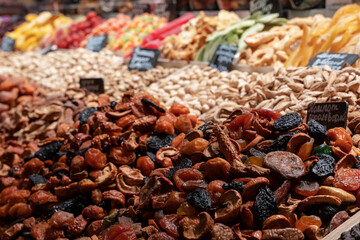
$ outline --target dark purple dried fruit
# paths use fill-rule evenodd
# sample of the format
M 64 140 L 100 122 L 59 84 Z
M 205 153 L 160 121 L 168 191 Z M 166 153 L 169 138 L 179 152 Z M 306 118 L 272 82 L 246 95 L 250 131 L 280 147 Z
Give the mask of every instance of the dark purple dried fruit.
M 233 181 L 235 182 L 226 183 L 222 185 L 222 188 L 227 191 L 228 190 L 232 189 L 237 191 L 241 194 L 246 184 L 247 183 L 243 182 Z
M 186 199 L 188 203 L 196 209 L 204 211 L 205 210 L 209 210 L 211 207 L 211 200 L 210 196 L 206 190 L 202 189 L 197 189 L 187 195 Z
M 288 143 L 292 136 L 293 136 L 298 133 L 300 133 L 301 132 L 297 130 L 297 131 L 292 132 L 284 134 L 278 137 L 277 139 L 273 141 L 271 145 L 271 149 L 274 151 L 286 151 L 286 148 Z
M 174 166 L 170 171 L 167 176 L 168 179 L 173 180 L 173 179 L 175 172 L 181 169 L 186 168 L 192 168 L 192 161 L 188 158 L 184 158 L 182 159 L 181 159 L 179 163 Z
M 313 139 L 314 137 L 314 143 L 317 144 L 322 144 L 327 138 L 327 132 L 325 127 L 321 124 L 315 120 L 311 120 L 308 122 L 309 130 L 309 134 Z
M 45 184 L 47 181 L 47 179 L 41 175 L 37 174 L 31 174 L 30 176 L 29 174 L 29 179 L 31 180 L 34 185 L 39 184 Z
M 155 153 L 161 148 L 165 147 L 169 147 L 171 145 L 172 141 L 176 136 L 174 133 L 174 135 L 158 134 L 154 133 L 156 134 L 152 136 L 152 138 L 147 141 L 147 147 L 148 151 Z
M 95 111 L 97 111 L 97 108 L 95 107 L 90 107 L 88 108 L 87 108 L 80 112 L 79 117 L 80 124 L 86 124 L 88 120 L 89 117 L 93 116 Z
M 320 180 L 324 179 L 329 176 L 333 174 L 334 168 L 336 163 L 335 159 L 331 156 L 326 154 L 315 154 L 315 156 L 319 157 L 319 161 L 314 163 L 310 171 L 310 175 L 315 178 Z
M 114 109 L 117 104 L 117 102 L 115 101 L 113 101 L 109 103 L 108 106 L 112 109 Z
M 276 131 L 287 131 L 297 127 L 302 123 L 302 120 L 300 115 L 296 113 L 291 113 L 284 115 L 279 118 L 274 122 L 273 127 Z
M 141 102 L 144 106 L 150 106 L 156 109 L 158 112 L 165 113 L 166 111 L 162 108 L 150 100 L 145 98 L 143 98 L 142 97 Z
M 254 206 L 254 218 L 258 226 L 261 227 L 264 221 L 268 218 L 273 215 L 276 215 L 278 212 L 277 200 L 276 197 L 269 187 L 265 186 L 266 187 L 261 188 L 258 193 L 255 199 Z

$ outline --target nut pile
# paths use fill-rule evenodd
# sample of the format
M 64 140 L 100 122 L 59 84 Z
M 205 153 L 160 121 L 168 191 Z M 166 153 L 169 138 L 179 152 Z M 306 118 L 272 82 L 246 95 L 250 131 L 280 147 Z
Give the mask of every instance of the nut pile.
M 98 101 L 102 106 L 83 109 L 75 123 L 76 129 L 63 136 L 45 139 L 37 152 L 17 162 L 11 154 L 3 155 L 0 176 L 0 220 L 8 219 L 1 226 L 1 239 L 26 238 L 30 236 L 36 239 L 103 239 L 107 240 L 124 239 L 206 239 L 290 239 L 318 239 L 327 234 L 349 218 L 358 208 L 360 200 L 360 166 L 358 160 L 360 153 L 352 144 L 351 134 L 342 128 L 326 129 L 315 120 L 305 124 L 299 114 L 291 113 L 284 115 L 268 110 L 238 110 L 222 125 L 199 121 L 186 106 L 175 104 L 168 110 L 151 96 L 145 93 L 125 92 L 121 102 L 103 101 L 109 98 L 102 95 Z M 354 113 L 353 119 L 360 115 Z
M 181 103 L 193 109 L 195 114 L 203 114 L 202 119 L 223 122 L 238 105 L 249 108 L 271 109 L 282 113 L 297 112 L 303 117 L 305 117 L 308 104 L 312 102 L 327 102 L 348 101 L 350 108 L 350 112 L 358 108 L 360 94 L 359 90 L 360 80 L 359 82 L 360 71 L 354 68 L 345 68 L 340 71 L 333 71 L 326 67 L 322 69 L 316 68 L 279 68 L 275 72 L 266 74 L 254 73 L 247 73 L 238 71 L 224 72 L 219 72 L 208 67 L 203 68 L 199 66 L 193 66 L 173 74 L 150 85 L 147 91 L 153 95 L 163 100 L 166 106 L 170 106 L 174 103 Z
M 47 88 L 53 91 L 59 91 L 64 92 L 68 88 L 74 88 L 79 87 L 79 78 L 104 78 L 105 82 L 105 92 L 117 98 L 121 97 L 121 93 L 134 88 L 141 89 L 147 86 L 158 79 L 167 76 L 175 70 L 158 67 L 147 72 L 128 71 L 127 66 L 124 65 L 123 58 L 108 50 L 104 50 L 98 53 L 92 52 L 85 49 L 78 49 L 74 50 L 61 50 L 50 53 L 46 55 L 41 55 L 35 52 L 14 53 L 0 52 L 0 74 L 28 77 L 31 82 L 35 83 L 39 86 Z

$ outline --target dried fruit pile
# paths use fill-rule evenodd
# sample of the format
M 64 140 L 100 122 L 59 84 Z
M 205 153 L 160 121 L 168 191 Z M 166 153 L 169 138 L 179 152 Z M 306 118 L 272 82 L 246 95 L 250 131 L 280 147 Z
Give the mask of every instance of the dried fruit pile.
M 1 187 L 0 199 L 1 239 L 15 239 L 19 237 L 33 239 L 77 239 L 117 239 L 202 239 L 206 238 L 223 239 L 317 239 L 333 230 L 357 210 L 356 206 L 360 200 L 360 169 L 358 161 L 359 151 L 353 146 L 350 131 L 340 128 L 326 129 L 314 120 L 305 125 L 299 115 L 294 113 L 285 115 L 265 110 L 244 110 L 235 112 L 222 126 L 200 121 L 183 105 L 175 104 L 168 110 L 151 96 L 144 93 L 126 92 L 121 102 L 112 102 L 103 94 L 99 99 L 100 107 L 89 107 L 80 112 L 72 130 L 67 134 L 43 140 L 40 150 L 20 161 L 14 159 L 14 153 L 2 154 Z

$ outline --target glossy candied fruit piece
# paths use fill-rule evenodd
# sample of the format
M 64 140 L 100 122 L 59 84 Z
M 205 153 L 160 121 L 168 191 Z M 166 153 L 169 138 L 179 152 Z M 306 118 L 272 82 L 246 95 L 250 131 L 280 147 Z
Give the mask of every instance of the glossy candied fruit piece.
M 293 191 L 297 194 L 301 195 L 302 196 L 306 196 L 306 197 L 315 195 L 319 190 L 320 185 L 319 184 L 318 182 L 314 181 L 302 180 L 298 180 L 300 181 L 295 182 L 293 187 Z
M 348 169 L 342 168 L 336 172 L 335 175 L 333 185 L 344 190 L 351 191 L 355 191 L 359 189 L 360 187 L 360 170 L 356 169 Z
M 252 156 L 248 158 L 245 162 L 245 164 L 251 164 L 256 165 L 262 167 L 263 165 L 263 163 L 264 159 L 260 157 Z
M 177 103 L 175 104 L 173 104 L 169 110 L 172 113 L 176 116 L 179 116 L 185 114 L 189 114 L 190 112 L 189 108 L 184 105 Z
M 352 144 L 352 139 L 350 135 L 345 129 L 341 127 L 336 127 L 338 128 L 333 128 L 328 130 L 328 143 L 333 146 L 337 147 L 341 147 L 339 148 L 346 153 L 349 153 L 351 150 L 353 145 Z
M 314 225 L 318 227 L 321 227 L 322 223 L 321 218 L 315 215 L 311 215 L 309 216 L 303 216 L 298 219 L 295 224 L 295 227 L 301 231 L 304 232 L 309 226 Z

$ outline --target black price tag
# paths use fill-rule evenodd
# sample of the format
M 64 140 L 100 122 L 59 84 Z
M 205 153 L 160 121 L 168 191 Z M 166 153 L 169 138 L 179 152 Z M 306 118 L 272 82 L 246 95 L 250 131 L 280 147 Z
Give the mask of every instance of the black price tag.
M 86 46 L 86 49 L 96 52 L 98 52 L 102 50 L 107 44 L 108 36 L 109 35 L 105 34 L 103 35 L 102 35 L 90 37 Z
M 359 56 L 360 55 L 354 54 L 335 53 L 331 53 L 323 52 L 318 54 L 308 63 L 309 68 L 310 67 L 317 66 L 323 67 L 322 66 L 326 65 L 330 66 L 332 70 L 341 70 L 344 66 L 346 64 L 352 65 L 353 64 L 358 60 Z
M 281 0 L 250 0 L 249 5 L 250 13 L 253 14 L 256 12 L 260 11 L 262 14 L 279 13 L 279 16 L 282 16 L 283 12 L 282 5 L 280 1 Z
M 57 45 L 52 45 L 49 47 L 47 47 L 39 51 L 41 52 L 38 52 L 42 55 L 45 55 L 50 52 L 55 51 L 58 49 Z
M 14 50 L 15 44 L 15 40 L 9 37 L 5 36 L 4 36 L 2 40 L 1 49 L 2 50 L 8 52 L 12 52 Z
M 82 88 L 87 89 L 87 90 L 96 94 L 100 94 L 104 93 L 104 79 L 102 78 L 81 78 L 80 81 L 80 88 Z
M 315 120 L 322 124 L 328 129 L 330 129 L 336 127 L 341 127 L 346 128 L 347 122 L 348 107 L 348 103 L 346 102 L 331 102 L 329 103 L 313 103 L 309 104 L 307 112 L 307 122 L 311 120 Z
M 157 61 L 160 54 L 160 51 L 156 49 L 148 49 L 144 48 L 136 47 L 133 52 L 131 59 L 128 65 L 128 69 L 131 70 L 146 71 L 156 67 Z
M 236 46 L 228 45 L 219 45 L 212 58 L 209 64 L 210 67 L 218 69 L 220 71 L 231 71 L 232 65 L 233 60 L 238 48 Z

